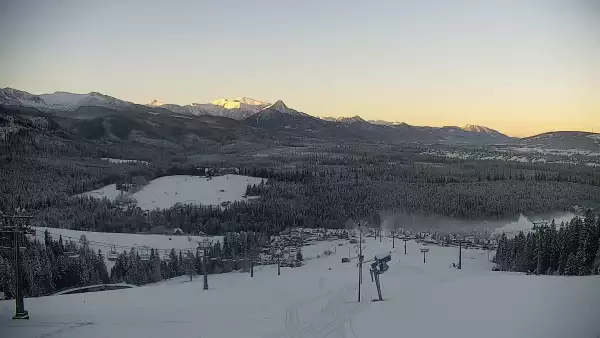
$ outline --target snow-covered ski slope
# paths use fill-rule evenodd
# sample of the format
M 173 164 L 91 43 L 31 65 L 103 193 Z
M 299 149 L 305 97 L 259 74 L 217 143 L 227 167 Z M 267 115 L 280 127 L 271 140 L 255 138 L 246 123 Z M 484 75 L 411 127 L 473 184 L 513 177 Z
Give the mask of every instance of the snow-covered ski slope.
M 466 338 L 551 337 L 596 337 L 600 332 L 600 277 L 527 276 L 515 273 L 493 272 L 485 251 L 464 250 L 462 271 L 448 267 L 457 260 L 457 249 L 431 246 L 425 265 L 417 243 L 408 241 L 408 255 L 403 254 L 403 242 L 398 241 L 389 269 L 381 278 L 384 302 L 372 302 L 377 293 L 365 265 L 362 303 L 357 303 L 357 271 L 356 260 L 343 264 L 339 261 L 348 254 L 348 244 L 338 247 L 332 256 L 316 258 L 318 254 L 336 243 L 324 242 L 305 248 L 306 265 L 299 268 L 283 268 L 279 277 L 275 266 L 257 267 L 254 279 L 241 272 L 209 276 L 209 291 L 202 290 L 202 277 L 189 282 L 183 277 L 152 285 L 132 289 L 26 299 L 25 304 L 31 315 L 30 321 L 12 321 L 13 301 L 0 301 L 0 337 L 54 337 L 58 338 L 155 337 L 265 337 L 269 338 L 298 337 L 334 338 L 405 337 Z M 367 238 L 365 259 L 392 249 L 388 238 L 382 241 Z
M 228 174 L 211 178 L 197 176 L 183 175 L 165 176 L 153 180 L 136 193 L 129 195 L 137 201 L 137 205 L 144 210 L 163 209 L 169 208 L 178 203 L 187 204 L 220 206 L 221 203 L 247 200 L 245 196 L 247 185 L 260 184 L 265 179 L 249 176 Z M 79 194 L 83 196 L 88 196 L 96 198 L 106 198 L 113 201 L 123 193 L 115 188 L 117 184 L 111 184 L 99 189 Z

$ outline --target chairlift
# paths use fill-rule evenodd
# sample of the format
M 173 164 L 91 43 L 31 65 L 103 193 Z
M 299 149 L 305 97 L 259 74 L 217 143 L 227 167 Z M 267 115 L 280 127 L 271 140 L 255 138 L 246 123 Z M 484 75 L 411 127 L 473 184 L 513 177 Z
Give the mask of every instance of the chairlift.
M 116 251 L 115 246 L 112 246 L 111 250 L 109 251 L 107 255 L 107 259 L 110 261 L 116 261 L 118 258 L 118 253 Z
M 163 260 L 169 260 L 171 259 L 170 254 L 171 253 L 167 250 L 166 249 L 163 255 Z
M 146 261 L 150 260 L 150 250 L 149 248 L 144 246 L 145 247 L 140 247 L 139 252 L 140 250 L 139 254 L 140 258 L 142 261 Z
M 73 251 L 65 251 L 63 254 L 69 258 L 79 258 L 79 254 Z
M 186 260 L 192 260 L 194 258 L 194 254 L 192 249 L 186 249 L 184 250 L 183 259 Z

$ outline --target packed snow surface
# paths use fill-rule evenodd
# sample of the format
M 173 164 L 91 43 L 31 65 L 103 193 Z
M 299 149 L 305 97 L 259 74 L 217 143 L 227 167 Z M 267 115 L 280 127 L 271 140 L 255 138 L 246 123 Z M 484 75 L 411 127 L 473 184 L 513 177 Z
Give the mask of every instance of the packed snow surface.
M 229 174 L 231 175 L 217 176 L 211 178 L 196 176 L 183 175 L 167 176 L 158 178 L 153 180 L 139 191 L 130 195 L 137 201 L 137 205 L 144 210 L 163 209 L 169 208 L 178 203 L 186 204 L 207 205 L 217 206 L 224 202 L 244 201 L 246 198 L 242 196 L 245 194 L 247 185 L 260 184 L 263 179 L 261 178 Z M 81 194 L 81 195 L 99 198 L 107 198 L 114 201 L 121 193 L 116 187 L 115 183 L 102 188 Z
M 355 248 L 330 242 L 319 243 L 304 250 L 307 259 L 305 266 L 297 268 L 282 268 L 280 277 L 275 266 L 256 267 L 254 279 L 246 273 L 237 272 L 209 276 L 209 290 L 203 290 L 201 277 L 189 283 L 184 276 L 156 284 L 130 289 L 26 299 L 25 305 L 31 320 L 12 321 L 13 301 L 0 301 L 0 337 L 104 338 L 109 337 L 149 338 L 204 337 L 317 337 L 374 337 L 491 338 L 522 337 L 533 338 L 596 337 L 600 332 L 600 322 L 597 317 L 600 312 L 600 281 L 598 277 L 527 276 L 519 273 L 493 272 L 485 251 L 463 250 L 463 270 L 449 267 L 458 259 L 458 248 L 430 246 L 425 264 L 418 244 L 412 241 L 407 243 L 407 256 L 403 252 L 403 242 L 398 241 L 394 250 L 388 237 L 381 241 L 368 238 L 366 243 L 365 259 L 372 259 L 375 253 L 393 251 L 389 270 L 380 277 L 384 302 L 372 302 L 377 296 L 366 265 L 363 272 L 362 301 L 357 303 L 358 271 L 355 258 L 349 263 L 339 262 L 350 253 L 356 256 Z M 333 246 L 338 247 L 331 256 L 312 256 Z
M 98 189 L 83 193 L 77 196 L 86 196 L 100 199 L 105 198 L 109 199 L 109 200 L 113 201 L 118 197 L 122 195 L 124 193 L 121 191 L 116 189 L 116 184 L 111 184 Z

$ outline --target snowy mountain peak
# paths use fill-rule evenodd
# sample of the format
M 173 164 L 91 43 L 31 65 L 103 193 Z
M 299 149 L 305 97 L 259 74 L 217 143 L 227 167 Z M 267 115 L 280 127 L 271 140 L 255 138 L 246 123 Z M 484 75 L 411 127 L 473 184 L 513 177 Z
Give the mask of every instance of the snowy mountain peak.
M 369 120 L 368 122 L 371 124 L 377 125 L 390 126 L 406 125 L 406 123 L 402 122 L 391 122 L 383 120 Z
M 278 112 L 283 114 L 294 115 L 305 115 L 298 112 L 293 109 L 288 108 L 285 103 L 281 100 L 277 100 L 276 102 L 263 109 L 263 111 L 273 111 Z
M 282 100 L 277 100 L 276 102 L 269 106 L 269 108 L 285 113 L 287 113 L 288 108 Z
M 242 109 L 240 108 L 256 109 L 256 107 L 262 108 L 267 106 L 268 103 L 261 101 L 249 98 L 243 97 L 238 97 L 232 100 L 224 98 L 220 98 L 209 102 L 214 105 L 220 106 L 226 109 Z
M 165 103 L 161 101 L 157 100 L 152 100 L 148 105 L 155 107 L 163 106 Z
M 74 110 L 83 106 L 99 106 L 116 109 L 123 108 L 128 108 L 133 106 L 133 103 L 124 101 L 98 92 L 91 92 L 87 94 L 81 94 L 66 92 L 56 92 L 52 94 L 46 94 L 38 95 L 47 103 L 45 108 L 63 110 Z
M 266 106 L 270 104 L 267 102 L 262 101 L 246 97 L 237 97 L 232 100 L 244 104 L 256 106 Z
M 361 116 L 355 115 L 357 116 L 347 117 L 341 117 L 335 120 L 339 121 L 337 122 L 348 123 L 370 123 L 359 117 Z
M 34 107 L 44 107 L 46 104 L 42 98 L 36 95 L 31 94 L 27 92 L 7 87 L 0 89 L 0 104 L 7 105 L 27 106 Z
M 488 128 L 484 126 L 476 125 L 472 125 L 468 124 L 460 128 L 466 131 L 474 132 L 479 133 L 493 134 L 500 133 L 495 130 Z

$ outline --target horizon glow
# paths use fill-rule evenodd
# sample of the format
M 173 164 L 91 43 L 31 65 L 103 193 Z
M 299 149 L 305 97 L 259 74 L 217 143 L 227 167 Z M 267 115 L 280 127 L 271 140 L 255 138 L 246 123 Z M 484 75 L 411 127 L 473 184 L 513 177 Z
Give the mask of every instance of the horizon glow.
M 593 0 L 467 1 L 381 1 L 376 4 L 354 0 L 288 2 L 272 0 L 175 1 L 171 2 L 149 1 L 5 1 L 0 4 L 0 87 L 10 87 L 36 94 L 64 91 L 79 93 L 95 91 L 134 103 L 146 104 L 153 100 L 182 105 L 225 97 L 243 96 L 271 102 L 281 99 L 291 108 L 319 117 L 360 116 L 366 120 L 399 121 L 414 125 L 482 125 L 513 136 L 527 136 L 548 131 L 567 130 L 600 131 L 600 5 Z

